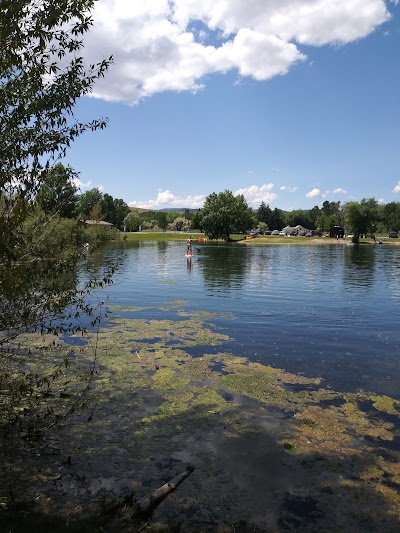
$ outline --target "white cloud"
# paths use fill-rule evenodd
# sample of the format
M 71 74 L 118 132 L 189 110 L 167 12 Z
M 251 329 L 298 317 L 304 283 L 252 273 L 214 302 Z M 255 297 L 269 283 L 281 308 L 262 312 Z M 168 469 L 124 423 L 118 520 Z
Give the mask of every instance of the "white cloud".
M 347 191 L 341 187 L 337 187 L 339 188 L 332 190 L 334 191 L 326 191 L 326 193 L 322 196 L 329 196 L 341 194 L 347 194 Z
M 274 184 L 268 183 L 261 186 L 252 185 L 252 186 L 238 190 L 233 193 L 235 196 L 239 195 L 243 195 L 245 199 L 250 206 L 254 206 L 258 207 L 261 203 L 263 201 L 268 204 L 274 202 L 278 197 L 278 195 L 272 191 Z
M 282 186 L 281 185 L 280 190 L 285 192 L 292 193 L 296 191 L 297 189 L 298 191 L 298 187 L 290 187 L 286 186 Z
M 306 194 L 307 199 L 308 198 L 320 198 L 324 196 L 321 192 L 321 190 L 317 188 L 315 188 Z
M 348 191 L 342 188 L 338 188 L 336 189 L 331 191 L 327 191 L 327 194 L 341 194 L 346 195 Z
M 399 180 L 397 184 L 394 188 L 392 192 L 397 194 L 400 193 L 400 182 Z
M 96 84 L 93 96 L 107 100 L 134 103 L 145 97 L 164 91 L 196 91 L 202 88 L 205 75 L 236 70 L 241 75 L 257 80 L 266 80 L 286 73 L 293 65 L 306 59 L 299 47 L 304 44 L 318 46 L 335 43 L 347 43 L 366 36 L 390 17 L 384 0 L 305 0 L 228 0 L 153 0 L 149 2 L 128 2 L 124 0 L 98 0 L 93 15 L 95 24 L 85 42 L 85 54 L 91 64 L 113 53 L 114 63 L 107 76 Z
M 327 196 L 338 195 L 346 195 L 348 191 L 340 187 L 333 190 L 327 190 L 326 192 L 322 192 L 319 188 L 315 188 L 308 192 L 306 195 L 307 198 L 326 198 Z
M 154 209 L 154 210 L 173 207 L 179 207 L 195 209 L 203 206 L 206 195 L 200 195 L 183 197 L 175 196 L 171 191 L 159 189 L 156 200 L 140 201 L 132 201 L 127 204 L 131 207 L 138 207 L 146 209 Z
M 92 186 L 92 182 L 91 181 L 83 182 L 78 178 L 73 178 L 72 181 L 73 185 L 79 190 L 88 189 Z
M 144 201 L 132 201 L 127 204 L 131 207 L 138 207 L 146 209 L 161 209 L 175 207 L 197 209 L 203 207 L 207 195 L 197 195 L 184 197 L 176 196 L 170 191 L 160 189 L 157 194 L 157 198 Z M 270 203 L 277 199 L 278 195 L 272 192 L 274 185 L 269 183 L 259 187 L 255 185 L 245 188 L 233 192 L 234 196 L 240 195 L 244 196 L 249 205 L 258 207 L 263 200 L 266 203 Z

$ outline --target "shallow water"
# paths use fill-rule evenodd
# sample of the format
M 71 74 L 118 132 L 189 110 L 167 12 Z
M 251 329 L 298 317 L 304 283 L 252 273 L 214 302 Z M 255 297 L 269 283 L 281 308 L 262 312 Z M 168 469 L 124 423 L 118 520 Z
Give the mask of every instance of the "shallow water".
M 100 272 L 104 265 L 117 263 L 113 284 L 100 293 L 111 306 L 148 307 L 134 316 L 157 320 L 161 315 L 159 308 L 173 301 L 182 300 L 185 309 L 227 314 L 213 321 L 221 332 L 229 335 L 233 341 L 207 350 L 208 353 L 226 351 L 269 365 L 312 377 L 321 376 L 325 385 L 339 391 L 364 390 L 399 398 L 400 360 L 400 331 L 398 324 L 400 313 L 400 248 L 385 246 L 289 246 L 247 247 L 239 245 L 208 245 L 194 246 L 195 256 L 189 260 L 184 257 L 185 247 L 184 242 L 116 243 L 90 255 L 87 264 L 92 272 Z

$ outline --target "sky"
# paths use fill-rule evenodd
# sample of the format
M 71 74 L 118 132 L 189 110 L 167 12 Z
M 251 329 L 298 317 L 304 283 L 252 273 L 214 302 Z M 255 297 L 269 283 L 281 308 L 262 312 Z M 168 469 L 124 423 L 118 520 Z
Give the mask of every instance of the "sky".
M 201 208 L 207 195 L 227 190 L 243 195 L 250 207 L 257 208 L 262 202 L 284 210 L 309 209 L 326 201 L 344 202 L 372 197 L 383 203 L 400 200 L 400 0 L 190 0 L 98 0 L 93 11 L 94 25 L 85 38 L 84 57 L 88 64 L 113 55 L 114 61 L 106 76 L 96 84 L 90 97 L 80 98 L 74 113 L 81 121 L 108 116 L 110 125 L 103 131 L 83 134 L 72 146 L 64 162 L 78 171 L 80 192 L 96 187 L 116 198 L 122 198 L 129 206 L 151 209 L 178 208 Z

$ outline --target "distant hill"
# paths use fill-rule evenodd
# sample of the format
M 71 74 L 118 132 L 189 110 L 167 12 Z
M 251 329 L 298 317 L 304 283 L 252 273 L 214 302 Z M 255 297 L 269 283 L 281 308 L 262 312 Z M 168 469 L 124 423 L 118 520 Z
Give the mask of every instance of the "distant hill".
M 170 208 L 160 209 L 160 211 L 169 212 L 174 211 L 178 211 L 183 212 L 186 210 L 190 211 L 190 212 L 194 213 L 198 211 L 198 209 L 185 208 L 183 207 L 181 208 Z
M 131 210 L 135 209 L 136 210 L 140 212 L 144 212 L 153 211 L 158 212 L 156 211 L 165 212 L 182 212 L 182 213 L 187 209 L 192 213 L 196 213 L 199 209 L 183 208 L 185 207 L 179 208 L 180 207 L 174 208 L 154 209 L 149 209 L 134 207 L 130 207 Z

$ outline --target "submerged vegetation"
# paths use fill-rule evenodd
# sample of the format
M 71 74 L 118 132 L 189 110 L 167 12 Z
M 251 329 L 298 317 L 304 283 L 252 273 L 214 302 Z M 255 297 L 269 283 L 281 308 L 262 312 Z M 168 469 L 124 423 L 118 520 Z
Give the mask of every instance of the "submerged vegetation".
M 285 521 L 285 530 L 306 531 L 311 519 L 317 530 L 336 531 L 352 529 L 359 532 L 366 519 L 378 530 L 385 523 L 385 531 L 394 531 L 398 520 L 400 475 L 397 443 L 400 438 L 400 405 L 397 400 L 364 392 L 344 394 L 325 388 L 322 379 L 296 375 L 250 361 L 223 349 L 229 339 L 217 326 L 221 315 L 198 311 L 192 314 L 181 300 L 157 311 L 166 316 L 151 320 L 141 317 L 152 308 L 115 308 L 108 326 L 84 337 L 77 337 L 75 346 L 57 339 L 57 354 L 61 343 L 69 356 L 70 366 L 78 366 L 90 374 L 91 403 L 71 420 L 63 423 L 47 442 L 30 442 L 41 456 L 29 458 L 29 467 L 46 466 L 42 476 L 31 479 L 27 472 L 17 472 L 9 454 L 3 454 L 3 504 L 13 507 L 4 490 L 11 483 L 16 499 L 40 494 L 35 507 L 42 512 L 46 511 L 40 503 L 46 501 L 46 510 L 59 507 L 61 515 L 76 502 L 94 512 L 101 496 L 121 498 L 130 486 L 140 496 L 147 486 L 146 479 L 155 478 L 160 486 L 165 472 L 173 473 L 182 461 L 196 463 L 199 516 L 204 519 L 204 508 L 211 497 L 216 506 L 237 506 L 230 514 L 232 525 L 247 515 L 237 492 L 236 472 L 243 467 L 268 479 L 271 470 L 278 468 L 280 480 L 266 482 L 274 487 L 268 504 L 275 517 L 264 513 L 263 527 L 273 527 Z M 170 500 L 167 510 L 156 511 L 152 525 L 188 520 L 191 484 L 186 482 L 179 491 L 181 497 Z M 94 344 L 98 355 L 98 366 L 93 373 L 87 363 Z M 79 384 L 67 368 L 61 374 L 72 390 Z M 263 499 L 254 486 L 248 488 L 256 510 Z M 49 462 L 41 458 L 50 447 L 63 450 Z M 50 401 L 55 404 L 69 400 L 60 388 Z M 311 499 L 319 512 L 307 514 L 307 504 Z M 288 497 L 303 505 L 300 517 Z M 32 374 L 37 371 L 38 359 L 29 363 Z M 235 460 L 236 445 L 239 441 L 242 452 Z M 78 510 L 69 518 L 82 518 L 82 512 Z M 50 351 L 56 347 L 50 343 L 45 348 Z M 55 478 L 58 489 L 50 489 Z M 30 414 L 20 405 L 24 417 Z M 109 481 L 97 484 L 97 478 Z M 215 521 L 224 521 L 217 513 Z

